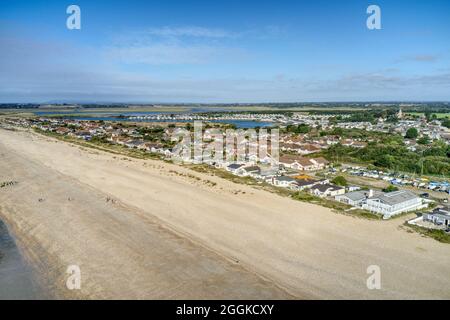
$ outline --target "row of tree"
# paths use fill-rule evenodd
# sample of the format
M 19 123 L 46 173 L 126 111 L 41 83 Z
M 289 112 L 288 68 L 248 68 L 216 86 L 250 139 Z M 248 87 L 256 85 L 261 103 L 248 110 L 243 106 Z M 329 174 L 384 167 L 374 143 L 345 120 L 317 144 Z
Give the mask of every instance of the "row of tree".
M 416 151 L 409 151 L 403 144 L 393 143 L 394 139 L 391 143 L 383 143 L 377 142 L 369 143 L 366 147 L 359 149 L 343 146 L 340 144 L 333 145 L 325 151 L 324 156 L 330 160 L 336 162 L 350 162 L 370 164 L 381 169 L 388 169 L 393 171 L 414 173 L 418 174 L 450 176 L 450 147 L 440 142 L 433 143 L 431 147 Z

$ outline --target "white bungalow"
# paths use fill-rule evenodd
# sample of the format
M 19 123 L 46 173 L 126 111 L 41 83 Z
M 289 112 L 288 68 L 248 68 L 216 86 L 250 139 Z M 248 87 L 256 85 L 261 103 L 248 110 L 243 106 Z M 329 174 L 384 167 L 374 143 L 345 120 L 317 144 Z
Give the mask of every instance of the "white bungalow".
M 408 212 L 417 210 L 428 206 L 428 204 L 424 204 L 422 199 L 410 191 L 404 190 L 394 192 L 386 193 L 368 198 L 362 206 L 364 210 L 365 209 L 369 211 L 378 213 L 383 214 L 384 218 L 389 218 L 392 216 L 400 214 L 404 212 Z

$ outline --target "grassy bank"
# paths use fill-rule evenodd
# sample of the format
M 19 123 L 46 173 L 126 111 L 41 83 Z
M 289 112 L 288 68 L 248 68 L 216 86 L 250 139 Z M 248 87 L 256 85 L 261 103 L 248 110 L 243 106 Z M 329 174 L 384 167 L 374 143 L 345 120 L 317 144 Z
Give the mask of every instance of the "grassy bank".
M 267 183 L 259 181 L 250 177 L 242 177 L 236 176 L 224 170 L 219 169 L 203 164 L 197 165 L 188 165 L 189 168 L 195 171 L 220 177 L 236 183 L 249 185 L 255 188 L 278 194 L 278 195 L 292 198 L 293 200 L 315 204 L 332 209 L 335 212 L 352 216 L 373 220 L 382 220 L 382 215 L 374 214 L 362 209 L 355 209 L 348 205 L 335 201 L 324 198 L 317 197 L 305 191 L 298 192 L 285 188 L 277 187 Z
M 442 230 L 430 229 L 414 225 L 412 225 L 405 223 L 405 227 L 406 225 L 411 231 L 411 229 L 416 232 L 422 235 L 422 236 L 432 238 L 440 242 L 450 244 L 450 233 L 446 233 L 446 232 Z
M 72 137 L 67 136 L 63 136 L 52 132 L 45 131 L 38 129 L 34 129 L 34 131 L 40 134 L 58 139 L 59 140 L 75 144 L 80 146 L 107 152 L 139 159 L 146 159 L 163 160 L 163 156 L 159 154 L 151 153 L 145 150 L 128 148 L 128 147 L 116 144 L 106 142 L 98 141 L 87 141 Z
M 241 177 L 234 175 L 229 172 L 222 169 L 218 169 L 214 167 L 204 164 L 191 164 L 187 165 L 183 165 L 194 171 L 211 175 L 219 177 L 233 182 L 239 184 L 243 184 L 251 186 L 258 189 L 267 191 L 278 194 L 282 196 L 290 196 L 294 193 L 287 189 L 274 186 L 265 182 L 259 181 L 253 178 L 249 177 Z

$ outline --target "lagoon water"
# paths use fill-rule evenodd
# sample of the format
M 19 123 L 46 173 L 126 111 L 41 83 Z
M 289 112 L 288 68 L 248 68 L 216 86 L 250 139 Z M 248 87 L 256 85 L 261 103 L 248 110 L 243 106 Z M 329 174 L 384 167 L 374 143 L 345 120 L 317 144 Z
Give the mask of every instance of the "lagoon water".
M 22 257 L 15 243 L 13 238 L 9 233 L 4 223 L 0 219 L 0 300 L 20 300 L 24 299 L 29 300 L 42 299 L 43 295 L 34 278 L 30 267 Z

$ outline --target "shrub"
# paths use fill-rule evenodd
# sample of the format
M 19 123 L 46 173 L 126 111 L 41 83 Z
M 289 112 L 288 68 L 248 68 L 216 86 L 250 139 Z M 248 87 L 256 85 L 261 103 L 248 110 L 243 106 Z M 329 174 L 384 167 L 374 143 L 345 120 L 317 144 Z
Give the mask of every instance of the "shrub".
M 332 181 L 332 183 L 333 183 L 340 186 L 344 186 L 344 187 L 348 185 L 347 180 L 346 181 L 345 177 L 341 176 L 339 176 L 335 177 Z

